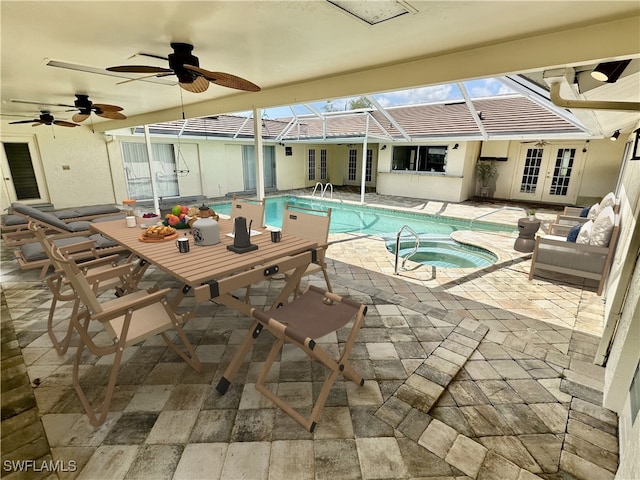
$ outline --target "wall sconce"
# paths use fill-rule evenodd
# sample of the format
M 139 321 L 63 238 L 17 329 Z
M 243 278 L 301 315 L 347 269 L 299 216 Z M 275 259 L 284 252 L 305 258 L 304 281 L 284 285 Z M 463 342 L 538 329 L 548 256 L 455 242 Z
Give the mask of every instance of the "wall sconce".
M 631 62 L 631 58 L 626 60 L 609 62 L 607 62 L 598 64 L 591 73 L 591 76 L 598 81 L 610 83 L 615 83 L 619 78 L 627 66 Z
M 459 148 L 459 144 L 457 142 L 455 145 L 454 143 L 453 150 L 455 150 Z
M 635 132 L 635 137 L 632 154 L 631 156 L 631 160 L 640 160 L 640 127 L 633 132 L 634 134 Z
M 620 134 L 620 130 L 616 130 L 609 138 L 611 141 L 615 141 L 619 138 Z
M 381 150 L 386 150 L 387 146 L 388 145 L 382 145 Z

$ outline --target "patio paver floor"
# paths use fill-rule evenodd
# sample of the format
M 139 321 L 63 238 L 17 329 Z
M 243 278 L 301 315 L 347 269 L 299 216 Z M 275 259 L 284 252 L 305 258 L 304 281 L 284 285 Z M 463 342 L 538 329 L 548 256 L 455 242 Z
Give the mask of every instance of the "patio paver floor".
M 391 257 L 378 239 L 334 235 L 328 253 L 333 290 L 368 304 L 370 310 L 352 354 L 353 365 L 367 378 L 363 388 L 340 380 L 334 386 L 316 431 L 311 435 L 254 390 L 253 384 L 268 350 L 268 334 L 261 335 L 225 397 L 214 389 L 249 320 L 223 307 L 212 304 L 199 307 L 199 315 L 185 326 L 206 366 L 202 375 L 192 371 L 155 339 L 134 347 L 120 376 L 117 396 L 106 424 L 97 429 L 90 427 L 70 385 L 73 346 L 63 358 L 55 355 L 46 332 L 46 317 L 51 294 L 37 279 L 37 272 L 20 272 L 5 248 L 2 252 L 2 290 L 30 380 L 40 379 L 33 390 L 53 459 L 77 465 L 75 471 L 38 474 L 2 471 L 5 478 L 226 478 L 369 478 L 508 479 L 613 478 L 617 465 L 617 424 L 615 415 L 597 405 L 597 388 L 603 369 L 591 364 L 601 329 L 602 301 L 589 287 L 537 278 L 528 282 L 528 257 L 512 251 L 513 236 L 496 235 L 479 239 L 502 251 L 500 266 L 481 270 L 437 269 L 435 279 L 430 268 L 415 267 L 394 276 Z M 319 387 L 322 373 L 296 351 L 284 350 L 285 360 L 274 366 L 268 384 L 290 398 L 304 410 Z M 84 382 L 99 399 L 109 361 L 88 356 L 83 366 Z M 277 292 L 278 282 L 264 282 L 251 289 L 256 305 L 267 305 Z M 141 285 L 176 285 L 173 280 L 151 269 Z M 3 425 L 3 461 L 15 453 L 4 441 L 7 433 Z M 591 387 L 587 392 L 575 387 L 586 379 Z M 329 349 L 345 339 L 340 331 Z M 424 202 L 427 208 L 442 210 L 435 202 Z M 366 266 L 358 253 L 367 248 Z M 462 212 L 466 205 L 448 206 Z M 319 276 L 311 281 L 322 286 Z

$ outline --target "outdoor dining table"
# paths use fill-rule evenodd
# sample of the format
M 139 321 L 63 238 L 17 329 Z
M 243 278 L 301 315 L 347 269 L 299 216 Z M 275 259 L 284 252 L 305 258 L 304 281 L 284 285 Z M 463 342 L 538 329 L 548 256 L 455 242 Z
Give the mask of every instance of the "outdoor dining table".
M 318 245 L 314 242 L 290 235 L 284 235 L 279 242 L 272 242 L 269 230 L 252 228 L 257 234 L 251 236 L 251 242 L 259 247 L 255 250 L 244 253 L 236 253 L 227 249 L 227 245 L 234 245 L 231 235 L 233 223 L 230 219 L 219 219 L 220 241 L 217 245 L 201 246 L 195 245 L 189 229 L 177 230 L 177 236 L 187 236 L 190 241 L 190 251 L 185 253 L 179 252 L 174 238 L 164 241 L 146 242 L 141 240 L 144 229 L 127 227 L 125 220 L 120 220 L 91 224 L 91 229 L 113 240 L 147 263 L 153 265 L 174 277 L 182 283 L 183 287 L 172 300 L 172 306 L 177 307 L 185 294 L 194 289 L 197 304 L 210 299 L 250 315 L 250 306 L 229 295 L 231 291 L 251 284 L 269 277 L 273 274 L 290 270 L 297 270 L 287 282 L 276 302 L 282 301 L 281 297 L 290 294 L 308 265 L 315 259 L 315 250 Z
M 230 219 L 219 219 L 220 244 L 205 246 L 194 245 L 193 238 L 187 230 L 178 230 L 178 236 L 187 236 L 190 241 L 190 251 L 182 254 L 178 251 L 175 238 L 164 241 L 146 242 L 141 240 L 143 229 L 128 227 L 123 219 L 92 224 L 90 229 L 111 239 L 126 248 L 134 255 L 140 258 L 144 265 L 151 264 L 179 280 L 183 285 L 170 301 L 174 309 L 179 306 L 187 293 L 193 289 L 196 305 L 212 300 L 250 316 L 252 306 L 232 295 L 233 291 L 268 278 L 278 273 L 288 272 L 282 289 L 272 306 L 286 304 L 289 297 L 296 287 L 309 264 L 316 259 L 317 243 L 290 235 L 282 235 L 280 241 L 272 242 L 268 229 L 252 229 L 259 233 L 251 236 L 251 242 L 259 247 L 255 250 L 244 253 L 236 253 L 227 249 L 227 245 L 233 245 L 232 231 L 233 223 Z M 260 331 L 259 325 L 254 322 L 227 369 L 217 388 L 223 394 Z M 183 322 L 195 315 L 195 307 L 182 315 Z

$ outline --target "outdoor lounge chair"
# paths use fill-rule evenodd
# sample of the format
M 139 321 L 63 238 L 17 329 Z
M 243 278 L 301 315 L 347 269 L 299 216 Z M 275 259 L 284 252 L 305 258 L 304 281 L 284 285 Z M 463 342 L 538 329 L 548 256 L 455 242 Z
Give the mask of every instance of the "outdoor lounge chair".
M 15 215 L 23 217 L 26 223 L 32 220 L 37 222 L 40 226 L 45 228 L 48 234 L 57 234 L 59 238 L 83 235 L 90 235 L 89 228 L 91 221 L 100 220 L 110 220 L 125 217 L 115 206 L 110 214 L 104 214 L 84 215 L 84 220 L 79 220 L 78 217 L 72 217 L 66 216 L 79 212 L 88 214 L 99 211 L 100 209 L 92 210 L 93 207 L 88 207 L 84 210 L 65 211 L 65 220 L 53 213 L 49 212 L 45 212 L 31 206 L 15 202 L 12 206 Z M 14 247 L 35 241 L 32 233 L 27 229 L 12 232 L 2 233 L 2 237 L 7 247 Z
M 232 203 L 230 216 L 232 220 L 238 217 L 245 217 L 246 219 L 247 228 L 251 225 L 259 230 L 265 226 L 265 203 L 264 199 L 260 200 L 253 200 L 239 199 L 234 195 L 232 198 Z
M 64 272 L 77 296 L 76 314 L 71 317 L 71 321 L 80 338 L 75 357 L 72 376 L 73 385 L 80 401 L 89 418 L 91 425 L 96 426 L 103 424 L 107 417 L 123 355 L 126 348 L 159 334 L 168 346 L 190 366 L 200 373 L 202 365 L 193 347 L 182 330 L 183 319 L 170 308 L 167 297 L 171 289 L 153 290 L 142 290 L 111 300 L 101 303 L 96 296 L 92 286 L 73 260 L 66 258 L 57 247 L 53 247 L 51 253 Z M 102 406 L 98 411 L 94 410 L 81 385 L 79 371 L 85 347 L 93 354 L 100 357 L 114 355 Z M 90 321 L 98 321 L 112 341 L 105 344 L 95 342 L 101 337 L 88 329 Z M 183 346 L 184 350 L 174 343 L 168 333 L 175 330 Z
M 364 378 L 349 364 L 349 356 L 365 317 L 367 309 L 365 305 L 309 285 L 303 294 L 289 304 L 264 312 L 252 308 L 251 313 L 255 320 L 277 338 L 268 355 L 263 368 L 256 382 L 256 389 L 272 401 L 286 413 L 312 433 L 313 432 L 331 389 L 337 378 L 340 374 L 357 384 L 364 385 Z M 307 419 L 282 398 L 267 388 L 264 383 L 274 362 L 278 357 L 285 343 L 294 345 L 330 370 Z M 315 341 L 344 327 L 353 319 L 352 326 L 339 358 L 336 360 L 322 348 L 322 343 Z
M 331 208 L 324 210 L 316 210 L 303 207 L 293 206 L 286 202 L 282 226 L 282 236 L 291 235 L 317 242 L 318 245 L 316 262 L 309 265 L 303 276 L 306 276 L 321 272 L 324 277 L 328 291 L 333 292 L 326 268 L 325 256 L 326 252 L 331 219 Z M 300 285 L 297 285 L 295 292 L 296 296 L 300 291 Z M 290 272 L 285 272 L 286 277 Z
M 601 201 L 589 207 L 576 207 L 566 206 L 561 214 L 557 215 L 555 222 L 556 224 L 567 225 L 574 225 L 577 223 L 586 223 L 588 220 L 597 218 L 598 213 L 608 206 L 612 207 L 615 213 L 619 213 L 620 199 L 615 197 L 615 193 L 611 192 L 603 197 Z
M 555 272 L 597 281 L 597 295 L 602 294 L 607 276 L 611 267 L 619 234 L 619 214 L 613 214 L 613 210 L 610 206 L 606 212 L 601 212 L 595 222 L 591 219 L 586 223 L 573 226 L 565 225 L 552 225 L 551 235 L 537 237 L 532 257 L 529 277 L 530 281 L 539 270 Z M 598 218 L 604 217 L 607 213 L 610 220 L 613 216 L 612 227 L 607 232 L 596 234 Z M 586 242 L 572 241 L 570 237 L 572 229 L 580 235 L 586 236 Z M 593 241 L 596 235 L 600 235 L 598 241 Z
M 119 265 L 120 255 L 116 254 L 84 262 L 78 266 L 95 292 L 101 292 L 112 288 L 118 297 L 136 290 L 140 277 L 134 274 L 134 265 L 129 262 Z M 51 253 L 54 246 L 46 236 L 43 229 L 31 222 L 27 225 L 38 240 L 55 269 L 54 274 L 46 277 L 45 281 L 53 294 L 47 322 L 47 330 L 54 346 L 60 356 L 67 352 L 70 343 L 74 326 L 69 321 L 65 336 L 61 339 L 57 338 L 54 332 L 54 320 L 55 312 L 58 302 L 67 302 L 76 300 L 76 296 L 56 259 Z M 88 241 L 89 245 L 77 242 L 59 250 L 67 257 L 75 252 L 90 249 L 93 243 Z M 77 315 L 78 302 L 75 302 L 71 315 Z

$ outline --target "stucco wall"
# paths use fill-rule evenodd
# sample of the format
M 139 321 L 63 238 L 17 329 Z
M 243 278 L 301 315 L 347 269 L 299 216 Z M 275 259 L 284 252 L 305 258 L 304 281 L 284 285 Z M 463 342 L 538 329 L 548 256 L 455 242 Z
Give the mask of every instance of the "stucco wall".
M 617 193 L 621 199 L 620 214 L 621 234 L 607 285 L 605 312 L 605 320 L 607 327 L 617 325 L 605 371 L 603 405 L 619 414 L 620 464 L 616 479 L 640 478 L 640 419 L 636 417 L 634 426 L 631 414 L 629 388 L 640 357 L 640 261 L 638 256 L 640 249 L 640 161 L 626 161 Z M 609 342 L 606 335 L 600 349 Z
M 31 159 L 35 162 L 41 161 L 49 196 L 49 200 L 57 209 L 91 204 L 104 204 L 117 202 L 111 182 L 105 182 L 104 179 L 111 177 L 105 137 L 101 134 L 92 132 L 86 127 L 67 128 L 61 127 L 40 126 L 36 127 L 3 125 L 2 140 L 15 133 L 25 138 L 25 129 L 30 128 L 29 136 L 35 137 L 39 159 Z M 6 208 L 8 204 L 1 207 Z

